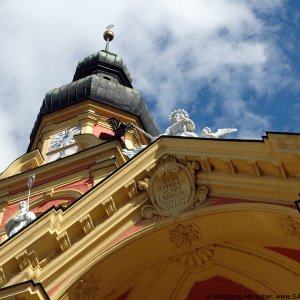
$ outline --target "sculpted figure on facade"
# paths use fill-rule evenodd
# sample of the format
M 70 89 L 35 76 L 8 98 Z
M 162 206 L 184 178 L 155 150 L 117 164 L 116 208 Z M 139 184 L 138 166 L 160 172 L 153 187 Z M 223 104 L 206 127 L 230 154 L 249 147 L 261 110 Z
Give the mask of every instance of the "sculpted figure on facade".
M 200 136 L 204 138 L 222 138 L 223 136 L 237 131 L 237 129 L 235 128 L 226 128 L 218 129 L 217 132 L 212 132 L 210 128 L 208 127 L 206 127 L 202 129 L 201 134 Z
M 5 226 L 5 230 L 8 236 L 9 237 L 10 237 L 21 230 L 23 228 L 31 222 L 36 218 L 35 213 L 29 211 L 29 205 L 27 201 L 21 201 L 19 205 L 20 209 L 19 213 L 8 221 Z
M 178 136 L 195 137 L 197 137 L 197 134 L 195 134 L 195 126 L 194 122 L 190 119 L 188 114 L 186 110 L 182 109 L 178 109 L 173 112 L 171 112 L 169 116 L 169 120 L 172 124 L 171 126 L 166 129 L 164 134 L 162 135 Z
M 214 133 L 209 127 L 205 127 L 200 131 L 200 136 L 195 133 L 196 128 L 195 127 L 195 123 L 190 119 L 187 111 L 183 109 L 177 109 L 169 114 L 169 121 L 173 124 L 168 127 L 162 135 L 163 136 L 178 136 L 191 137 L 214 138 L 222 138 L 223 136 L 238 131 L 234 128 L 223 128 L 219 129 Z M 141 146 L 131 150 L 125 149 L 122 150 L 123 154 L 130 158 L 134 157 L 137 154 L 148 145 L 141 145 Z M 133 124 L 130 124 L 135 128 L 145 135 L 150 138 L 151 141 L 155 141 L 159 136 L 154 137 L 150 135 L 146 132 L 140 128 Z
M 171 112 L 169 116 L 169 120 L 172 124 L 172 125 L 168 127 L 162 135 L 174 136 L 197 137 L 199 136 L 195 133 L 195 126 L 194 122 L 190 119 L 188 114 L 186 110 L 182 109 L 177 109 L 173 112 Z M 125 149 L 122 150 L 123 154 L 130 158 L 134 157 L 137 154 L 147 146 L 148 145 L 142 145 L 139 147 L 131 150 Z M 155 141 L 159 136 L 154 137 L 150 135 L 140 128 L 133 124 L 132 125 L 132 126 L 148 137 L 149 137 L 151 141 Z

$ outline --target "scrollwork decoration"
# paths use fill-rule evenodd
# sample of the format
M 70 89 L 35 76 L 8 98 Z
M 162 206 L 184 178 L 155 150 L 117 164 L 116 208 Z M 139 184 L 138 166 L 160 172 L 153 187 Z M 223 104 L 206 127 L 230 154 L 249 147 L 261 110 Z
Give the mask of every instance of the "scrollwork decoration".
M 151 180 L 149 177 L 145 177 L 143 180 L 138 181 L 137 186 L 138 190 L 141 191 L 146 191 L 148 194 L 149 192 L 150 179 Z

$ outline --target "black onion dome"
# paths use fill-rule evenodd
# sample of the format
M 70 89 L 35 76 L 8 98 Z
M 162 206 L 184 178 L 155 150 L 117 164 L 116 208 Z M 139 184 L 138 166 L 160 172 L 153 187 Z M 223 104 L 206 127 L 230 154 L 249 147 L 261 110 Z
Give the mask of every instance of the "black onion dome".
M 100 51 L 85 58 L 78 63 L 74 77 L 73 82 L 47 92 L 30 136 L 30 143 L 27 151 L 30 151 L 42 117 L 59 110 L 73 105 L 86 100 L 91 100 L 108 105 L 132 114 L 138 117 L 142 123 L 145 131 L 154 136 L 158 136 L 159 132 L 151 114 L 140 92 L 132 88 L 131 83 L 132 80 L 128 69 L 121 58 L 114 54 L 104 51 Z
M 121 84 L 132 88 L 132 79 L 129 71 L 126 65 L 121 57 L 109 52 L 105 51 L 100 51 L 90 55 L 86 57 L 78 63 L 74 77 L 73 81 L 83 78 L 89 75 L 96 74 L 100 74 L 103 76 L 107 76 L 111 81 L 114 77 Z

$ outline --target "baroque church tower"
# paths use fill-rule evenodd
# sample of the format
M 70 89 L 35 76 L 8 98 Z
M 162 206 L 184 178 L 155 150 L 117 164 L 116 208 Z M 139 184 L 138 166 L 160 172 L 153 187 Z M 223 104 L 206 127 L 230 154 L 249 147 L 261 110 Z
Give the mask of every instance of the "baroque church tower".
M 162 137 L 140 92 L 133 88 L 130 72 L 121 57 L 109 51 L 109 43 L 114 37 L 110 26 L 104 33 L 106 49 L 88 56 L 78 63 L 72 83 L 47 92 L 31 134 L 27 153 L 14 161 L 0 176 L 0 299 L 119 299 L 208 299 L 217 295 L 247 295 L 251 297 L 283 294 L 300 296 L 300 217 L 295 203 L 300 190 L 300 134 L 270 132 L 259 141 L 200 138 L 195 135 L 175 136 L 168 129 Z M 123 150 L 146 148 L 129 159 Z M 159 137 L 152 142 L 147 136 Z M 181 120 L 189 120 L 187 114 Z

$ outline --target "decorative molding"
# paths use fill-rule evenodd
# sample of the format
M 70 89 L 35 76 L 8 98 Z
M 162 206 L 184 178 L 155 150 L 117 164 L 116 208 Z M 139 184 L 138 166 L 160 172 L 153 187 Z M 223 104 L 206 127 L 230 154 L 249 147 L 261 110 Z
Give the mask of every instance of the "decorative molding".
M 299 221 L 295 218 L 289 217 L 291 216 L 287 216 L 280 219 L 280 224 L 286 233 L 286 234 L 294 237 L 298 240 L 300 241 L 300 221 Z
M 76 136 L 75 134 L 74 138 L 77 144 L 81 150 L 87 149 L 101 144 L 104 141 L 102 141 L 92 133 L 84 133 Z
M 62 252 L 64 252 L 71 247 L 71 242 L 69 238 L 68 234 L 66 231 L 60 235 L 56 237 L 56 239 Z
M 280 163 L 278 164 L 273 164 L 273 166 L 275 173 L 278 178 L 287 178 L 287 175 L 285 170 L 281 164 Z
M 207 158 L 201 158 L 200 163 L 202 171 L 207 173 L 211 173 L 212 171 L 212 169 L 210 163 Z
M 173 260 L 182 265 L 184 265 L 188 267 L 196 267 L 200 266 L 204 264 L 208 261 L 211 260 L 212 254 L 213 256 L 215 246 L 213 245 L 209 245 L 211 246 L 197 248 L 191 251 L 186 252 L 177 256 L 173 257 Z
M 196 228 L 193 224 L 189 224 L 185 225 L 184 224 L 180 224 L 176 226 L 176 228 L 171 230 L 170 233 L 170 241 L 177 247 L 191 247 L 193 242 L 200 240 L 200 230 Z
M 85 215 L 83 218 L 82 217 L 79 221 L 85 233 L 86 234 L 87 234 L 93 230 L 94 229 L 94 225 L 92 220 L 89 214 Z
M 2 267 L 0 267 L 0 287 L 4 286 L 5 285 L 7 281 L 4 271 Z
M 90 300 L 95 300 L 100 298 L 100 294 L 99 293 L 103 288 L 103 281 L 98 277 L 96 278 L 92 275 L 88 276 L 88 277 L 80 279 L 76 287 L 75 297 L 79 300 L 85 299 Z
M 17 255 L 15 257 L 16 261 L 17 260 L 20 270 L 23 270 L 27 268 L 30 264 L 29 257 L 28 259 L 27 251 L 25 250 L 23 251 Z
M 31 268 L 33 269 L 39 266 L 39 261 L 36 253 L 34 250 L 28 253 L 27 250 L 22 251 L 22 252 L 15 256 L 16 261 L 17 260 L 20 270 L 24 270 L 25 269 L 29 266 L 33 267 Z
M 227 174 L 234 175 L 236 174 L 236 172 L 232 162 L 230 159 L 226 159 L 222 160 Z
M 30 207 L 34 210 L 37 207 L 44 204 L 44 203 L 55 200 L 61 198 L 68 197 L 76 199 L 80 197 L 83 193 L 81 191 L 75 190 L 56 190 L 55 192 L 54 188 L 50 188 L 44 192 L 42 196 L 35 199 L 30 203 Z M 66 201 L 62 201 L 60 205 L 63 207 L 67 207 L 70 204 L 71 200 L 64 200 Z
M 147 191 L 145 192 L 149 193 L 149 187 L 151 179 L 149 177 L 145 177 L 143 180 L 139 181 L 138 182 L 137 186 L 139 191 Z
M 194 160 L 195 161 L 190 161 L 183 159 L 178 159 L 177 161 L 181 164 L 185 166 L 190 172 L 194 181 L 196 180 L 196 172 L 200 170 L 200 164 L 199 162 Z
M 250 172 L 252 176 L 257 176 L 257 177 L 261 176 L 261 173 L 257 165 L 256 161 L 248 161 L 247 164 Z
M 8 202 L 9 196 L 9 191 L 3 191 L 1 192 L 0 193 L 0 204 L 2 203 L 6 203 L 7 206 Z
M 45 191 L 43 198 L 46 199 L 48 199 L 53 197 L 54 189 L 52 188 L 48 189 L 50 190 Z
M 113 199 L 114 198 L 110 197 L 109 198 L 105 200 L 101 203 L 108 217 L 112 216 L 116 211 L 117 210 Z
M 151 165 L 147 168 L 146 167 L 146 171 L 151 178 L 155 172 L 156 168 L 156 164 L 154 163 Z
M 70 200 L 64 200 L 58 205 L 61 207 L 65 209 L 66 208 L 67 208 L 72 201 Z
M 203 208 L 214 204 L 214 202 L 208 199 L 207 200 L 208 192 L 209 192 L 207 187 L 201 186 L 196 191 L 195 197 L 194 204 L 191 208 L 191 210 L 198 208 Z
M 28 254 L 28 258 L 29 262 L 32 267 L 32 268 L 36 268 L 39 264 L 39 261 L 36 253 L 34 250 L 29 253 Z
M 138 194 L 138 191 L 136 183 L 133 179 L 132 181 L 131 181 L 125 185 L 125 189 L 127 190 L 130 200 L 131 199 L 135 198 Z
M 209 205 L 211 203 L 207 201 L 208 189 L 202 185 L 196 189 L 196 181 L 197 173 L 200 169 L 200 165 L 198 161 L 190 161 L 184 160 L 184 157 L 175 158 L 174 156 L 169 155 L 165 155 L 158 160 L 152 176 L 139 181 L 137 185 L 139 190 L 147 192 L 151 201 L 151 205 L 148 204 L 142 207 L 141 214 L 146 219 L 154 219 L 154 220 L 177 215 L 195 208 Z
M 2 172 L 0 176 L 0 180 L 26 171 L 30 169 L 32 169 L 41 165 L 45 162 L 44 158 L 38 149 L 31 151 L 30 152 L 23 155 L 14 161 Z

